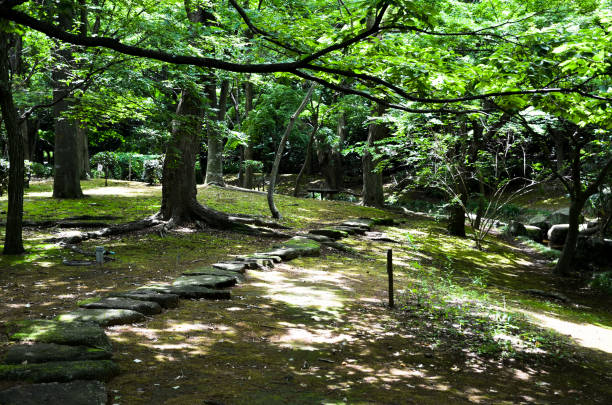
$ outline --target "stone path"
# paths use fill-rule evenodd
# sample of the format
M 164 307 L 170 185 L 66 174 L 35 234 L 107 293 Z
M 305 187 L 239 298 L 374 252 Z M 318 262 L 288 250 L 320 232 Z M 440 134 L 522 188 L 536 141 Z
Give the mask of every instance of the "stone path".
M 281 262 L 291 260 L 301 256 L 319 256 L 321 244 L 342 250 L 349 249 L 336 241 L 349 235 L 357 234 L 364 235 L 376 224 L 392 224 L 394 220 L 358 219 L 310 231 L 307 235 L 294 237 L 275 247 L 271 251 L 237 256 L 230 260 L 214 264 L 210 266 L 186 271 L 171 283 L 151 284 L 130 291 L 116 292 L 81 303 L 78 309 L 58 316 L 53 320 L 26 320 L 7 324 L 9 339 L 16 342 L 8 347 L 0 358 L 0 379 L 22 381 L 30 384 L 19 386 L 0 392 L 0 405 L 55 404 L 97 405 L 106 404 L 107 397 L 105 383 L 120 372 L 118 365 L 112 359 L 112 345 L 103 328 L 107 326 L 143 322 L 148 317 L 162 313 L 164 309 L 178 307 L 180 299 L 231 299 L 231 291 L 227 289 L 243 281 L 245 272 L 249 269 L 268 269 Z

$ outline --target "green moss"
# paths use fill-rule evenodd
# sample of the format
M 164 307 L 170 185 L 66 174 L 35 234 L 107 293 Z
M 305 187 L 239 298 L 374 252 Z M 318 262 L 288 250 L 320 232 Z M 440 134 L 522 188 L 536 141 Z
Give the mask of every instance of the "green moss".
M 117 364 L 109 360 L 98 360 L 94 361 L 80 361 L 52 362 L 36 364 L 8 365 L 0 365 L 0 380 L 19 380 L 37 383 L 42 382 L 65 382 L 77 380 L 97 380 L 108 381 L 119 373 L 119 368 Z

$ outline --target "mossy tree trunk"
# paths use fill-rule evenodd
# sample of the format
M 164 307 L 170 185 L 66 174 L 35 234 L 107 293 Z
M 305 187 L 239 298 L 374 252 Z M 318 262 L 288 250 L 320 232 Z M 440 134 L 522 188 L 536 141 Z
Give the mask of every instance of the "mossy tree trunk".
M 253 189 L 254 185 L 254 173 L 252 165 L 247 164 L 254 160 L 254 134 L 250 135 L 244 150 L 244 159 L 247 163 L 245 167 L 244 171 L 243 188 Z M 245 84 L 245 117 L 248 117 L 249 112 L 253 110 L 253 99 L 254 95 L 252 82 L 248 81 Z
M 225 186 L 223 175 L 223 165 L 224 137 L 220 130 L 220 124 L 225 119 L 229 89 L 229 80 L 222 80 L 219 97 L 217 97 L 217 89 L 215 84 L 209 84 L 206 88 L 210 107 L 209 112 L 209 118 L 207 121 L 207 135 L 208 143 L 207 162 L 205 184 L 210 185 Z

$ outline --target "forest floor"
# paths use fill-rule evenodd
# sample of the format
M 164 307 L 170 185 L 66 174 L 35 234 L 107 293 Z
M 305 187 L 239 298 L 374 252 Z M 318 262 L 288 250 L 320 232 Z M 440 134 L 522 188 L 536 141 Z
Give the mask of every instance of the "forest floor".
M 517 242 L 490 237 L 483 251 L 475 250 L 471 241 L 447 236 L 443 224 L 421 216 L 406 216 L 336 201 L 324 201 L 278 196 L 277 205 L 293 233 L 355 217 L 396 217 L 402 224 L 376 228 L 400 243 L 376 242 L 355 235 L 341 241 L 353 249 L 349 253 L 323 248 L 321 257 L 300 258 L 266 271 L 249 271 L 244 282 L 233 288 L 231 301 L 181 301 L 180 305 L 142 323 L 106 328 L 114 346 L 114 357 L 123 372 L 109 383 L 110 404 L 434 404 L 457 403 L 510 404 L 607 404 L 612 396 L 612 299 L 589 289 L 585 280 L 556 278 L 546 257 Z M 83 242 L 83 251 L 101 245 L 115 253 L 115 260 L 100 267 L 68 267 L 61 260 L 83 258 L 44 240 L 66 230 L 55 228 L 26 228 L 27 253 L 18 257 L 0 257 L 0 321 L 51 317 L 75 308 L 79 301 L 109 292 L 130 289 L 148 282 L 170 280 L 186 270 L 214 263 L 229 256 L 265 250 L 279 240 L 212 230 L 197 232 L 184 227 L 163 238 L 149 232 Z M 106 188 L 101 180 L 83 181 L 86 199 L 57 201 L 50 198 L 50 182 L 34 183 L 25 196 L 25 220 L 55 220 L 85 215 L 116 217 L 106 222 L 124 222 L 141 218 L 159 209 L 161 189 L 140 184 L 114 181 Z M 263 195 L 202 186 L 198 191 L 201 202 L 228 212 L 267 216 L 267 206 Z M 387 307 L 386 251 L 393 248 L 397 304 L 395 310 Z M 549 300 L 523 292 L 529 288 L 564 294 L 569 302 Z M 6 197 L 0 199 L 0 212 L 6 212 Z M 14 384 L 0 381 L 0 390 Z M 5 336 L 0 336 L 0 346 L 7 344 Z

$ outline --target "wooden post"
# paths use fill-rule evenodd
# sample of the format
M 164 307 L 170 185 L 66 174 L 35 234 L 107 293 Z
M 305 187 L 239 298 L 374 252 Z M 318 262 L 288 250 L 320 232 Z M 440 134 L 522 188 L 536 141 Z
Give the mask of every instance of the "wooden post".
M 392 249 L 388 249 L 387 254 L 387 263 L 388 283 L 388 287 L 389 293 L 388 291 L 389 306 L 390 308 L 394 308 L 394 297 L 393 274 L 392 253 Z

